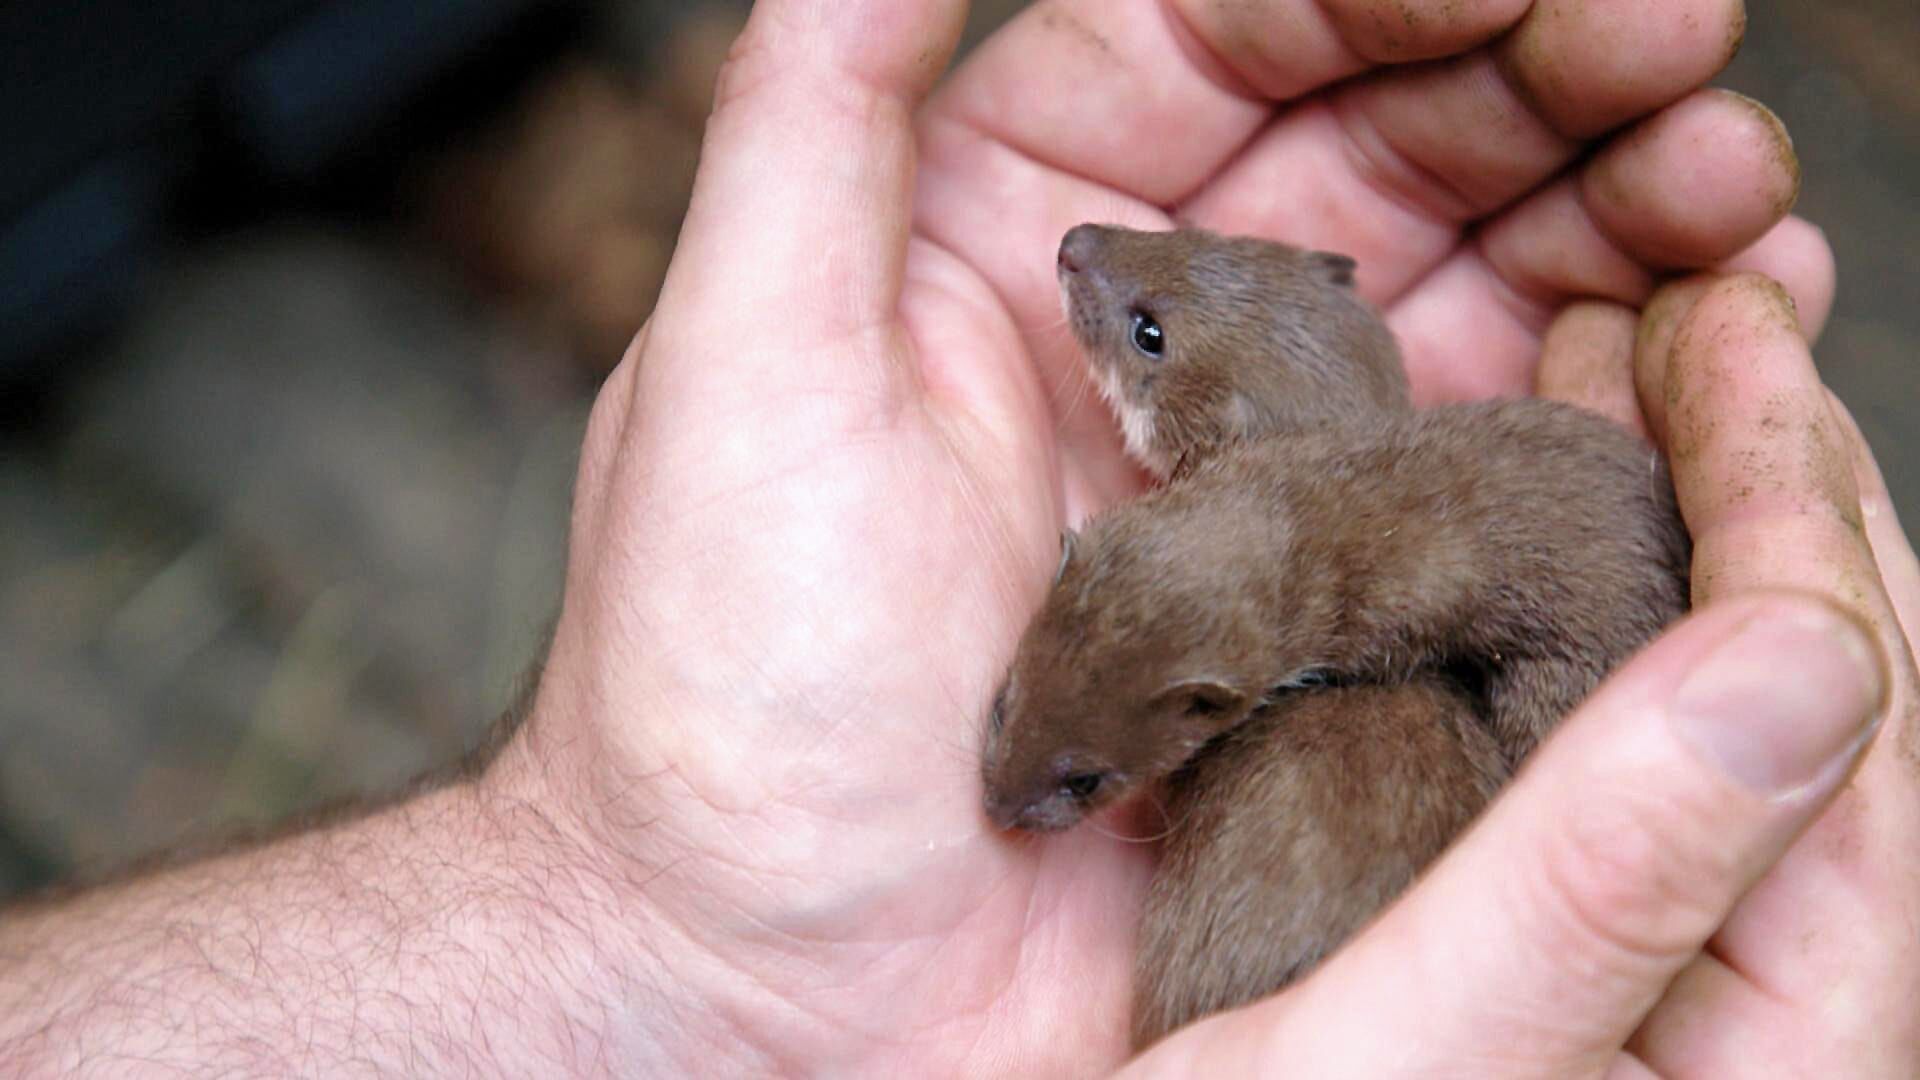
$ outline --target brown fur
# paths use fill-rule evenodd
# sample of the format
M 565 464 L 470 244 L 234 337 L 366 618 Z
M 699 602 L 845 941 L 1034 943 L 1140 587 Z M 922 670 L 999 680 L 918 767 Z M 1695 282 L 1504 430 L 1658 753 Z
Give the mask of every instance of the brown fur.
M 1134 1042 L 1141 1047 L 1202 1016 L 1265 996 L 1304 974 L 1402 892 L 1490 800 L 1507 777 L 1507 766 L 1466 695 L 1440 678 L 1422 677 L 1406 685 L 1336 687 L 1284 697 L 1205 749 L 1171 779 L 1167 810 L 1178 827 L 1170 834 L 1147 901 L 1135 967 Z
M 1068 233 L 1061 244 L 1059 273 L 1071 327 L 1088 356 L 1091 376 L 1120 416 L 1133 456 L 1164 477 L 1180 462 L 1249 436 L 1411 408 L 1398 346 L 1378 315 L 1353 289 L 1354 262 L 1345 256 L 1249 238 L 1224 237 L 1193 229 L 1155 233 L 1083 224 Z M 1149 358 L 1130 343 L 1131 317 L 1136 311 L 1151 316 L 1165 331 L 1165 353 Z M 1135 429 L 1150 418 L 1150 435 Z

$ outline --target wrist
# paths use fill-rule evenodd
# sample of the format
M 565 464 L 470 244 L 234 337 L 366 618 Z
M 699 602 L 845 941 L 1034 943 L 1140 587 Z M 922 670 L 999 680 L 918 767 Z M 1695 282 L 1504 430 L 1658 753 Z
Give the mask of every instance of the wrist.
M 782 1004 L 765 983 L 745 973 L 727 953 L 722 912 L 733 909 L 717 890 L 695 887 L 706 860 L 667 807 L 654 804 L 658 785 L 634 765 L 617 738 L 582 712 L 564 708 L 549 684 L 526 722 L 482 774 L 463 785 L 496 853 L 483 861 L 506 867 L 526 901 L 514 918 L 533 925 L 510 933 L 543 953 L 552 1016 L 563 1044 L 598 1048 L 595 1057 L 574 1062 L 576 1071 L 703 1072 L 728 1062 L 752 1069 L 771 1068 L 768 1016 Z
M 534 807 L 552 838 L 539 846 L 568 865 L 570 915 L 628 991 L 618 1007 L 631 1039 L 653 1060 L 677 1071 L 780 1071 L 911 1059 L 965 1062 L 1013 973 L 999 958 L 978 967 L 951 968 L 944 942 L 990 903 L 1017 903 L 997 874 L 960 874 L 976 834 L 969 825 L 961 841 L 928 843 L 925 828 L 904 848 L 885 820 L 830 819 L 759 794 L 765 774 L 733 774 L 731 785 L 718 781 L 717 753 L 697 754 L 681 738 L 741 720 L 714 707 L 655 705 L 642 716 L 625 710 L 618 723 L 590 708 L 576 709 L 562 679 L 550 679 L 530 721 L 483 780 L 503 806 Z M 965 1017 L 920 1044 L 900 1043 L 896 1033 L 920 1027 L 929 1006 L 948 1008 L 966 1001 Z M 930 873 L 942 883 L 931 891 L 914 885 Z

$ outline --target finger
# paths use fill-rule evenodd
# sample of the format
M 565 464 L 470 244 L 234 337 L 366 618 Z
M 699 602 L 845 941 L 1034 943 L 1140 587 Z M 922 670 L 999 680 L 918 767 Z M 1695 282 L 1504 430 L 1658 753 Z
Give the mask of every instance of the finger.
M 1758 273 L 1778 282 L 1794 301 L 1803 335 L 1810 342 L 1817 342 L 1831 313 L 1835 289 L 1835 267 L 1833 253 L 1823 231 L 1805 219 L 1790 214 L 1748 248 L 1723 262 L 1716 268 L 1723 273 Z
M 1910 645 L 1920 629 L 1920 563 L 1899 518 L 1887 485 L 1868 443 L 1850 410 L 1829 390 L 1829 406 L 1846 435 L 1868 540 L 1897 618 Z
M 1773 279 L 1786 290 L 1800 316 L 1802 335 L 1811 342 L 1823 327 L 1832 306 L 1834 291 L 1834 265 L 1832 251 L 1818 227 L 1790 215 L 1749 248 L 1732 256 L 1722 267 L 1722 272 L 1756 272 Z M 1666 442 L 1665 372 L 1675 332 L 1701 296 L 1722 275 L 1714 273 L 1667 284 L 1649 300 L 1644 310 L 1636 348 L 1635 375 L 1637 392 L 1649 427 L 1662 445 Z
M 1689 89 L 1705 81 L 1732 59 L 1745 32 L 1746 18 L 1742 0 L 1715 0 L 1711 3 L 1674 4 L 1666 0 L 1618 0 L 1601 6 L 1574 0 L 1537 0 L 1526 18 L 1499 49 L 1502 65 L 1543 116 L 1565 134 L 1584 137 L 1603 132 L 1668 101 L 1669 87 Z M 1702 76 L 1699 64 L 1704 57 L 1718 62 Z
M 1694 585 L 1696 605 L 1750 588 L 1786 586 L 1818 590 L 1843 601 L 1881 589 L 1865 538 L 1851 458 L 1795 318 L 1791 300 L 1772 280 L 1739 274 L 1707 283 L 1685 316 L 1675 324 L 1656 408 L 1663 410 L 1667 450 L 1682 511 L 1695 542 Z
M 1534 195 L 1487 227 L 1482 241 L 1489 261 L 1513 286 L 1533 296 L 1595 295 L 1637 305 L 1653 290 L 1648 268 L 1700 268 L 1737 255 L 1775 228 L 1798 192 L 1798 166 L 1776 117 L 1748 99 L 1714 89 L 1690 96 L 1609 143 L 1578 175 Z M 1710 176 L 1693 171 L 1701 161 L 1712 161 Z
M 1575 404 L 1601 414 L 1643 437 L 1649 437 L 1641 416 L 1633 381 L 1633 350 L 1638 321 L 1637 312 L 1623 306 L 1602 301 L 1573 303 L 1552 324 L 1545 338 L 1534 391 L 1539 396 Z
M 1575 65 L 1571 78 L 1557 77 L 1566 59 L 1533 47 L 1508 55 L 1499 46 L 1435 64 L 1381 70 L 1285 114 L 1181 208 L 1181 216 L 1208 227 L 1254 233 L 1348 253 L 1378 272 L 1366 285 L 1376 300 L 1397 295 L 1455 247 L 1459 224 L 1492 212 L 1563 169 L 1583 148 L 1566 119 L 1589 121 L 1572 127 L 1596 130 L 1678 100 L 1703 83 L 1727 61 L 1727 22 L 1740 16 L 1726 0 L 1686 0 L 1680 3 L 1632 4 L 1624 18 L 1613 18 L 1621 5 L 1535 4 L 1509 41 L 1520 39 L 1537 20 L 1565 20 L 1577 28 L 1594 22 L 1633 44 L 1602 62 Z M 1626 80 L 1634 86 L 1633 112 L 1586 113 L 1591 78 L 1603 88 Z M 1735 185 L 1750 179 L 1729 167 Z M 1673 32 L 1674 19 L 1692 29 Z M 1719 162 L 1696 173 L 1712 175 Z
M 648 389 L 683 378 L 726 384 L 759 397 L 779 397 L 783 386 L 824 398 L 822 379 L 847 380 L 864 389 L 895 377 L 874 355 L 899 344 L 889 334 L 901 282 L 909 222 L 914 160 L 911 115 L 956 44 L 966 6 L 957 0 L 761 0 L 721 73 L 695 188 L 652 330 L 655 347 L 639 383 Z M 715 329 L 725 327 L 726 348 L 714 348 Z
M 1296 990 L 1196 1027 L 1163 1045 L 1199 1074 L 1238 1073 L 1291 1061 L 1340 1061 L 1346 1074 L 1364 1076 L 1418 1072 L 1444 1065 L 1465 1076 L 1593 1075 L 1603 1071 L 1673 977 L 1694 957 L 1731 908 L 1838 788 L 1879 712 L 1883 679 L 1873 645 L 1859 626 L 1833 606 L 1806 597 L 1772 593 L 1727 603 L 1689 617 L 1617 673 L 1539 749 L 1505 794 L 1411 892 Z M 1241 1060 L 1202 1059 L 1214 1044 L 1240 1048 Z
M 1819 1076 L 1818 1065 L 1833 1049 L 1792 1005 L 1770 997 L 1710 953 L 1703 953 L 1684 969 L 1628 1044 L 1628 1049 L 1662 1077 L 1785 1076 Z
M 1486 224 L 1476 244 L 1459 249 L 1439 268 L 1390 305 L 1390 323 L 1407 344 L 1409 373 L 1419 401 L 1428 403 L 1525 392 L 1551 314 L 1573 296 L 1596 296 L 1638 306 L 1654 286 L 1653 267 L 1709 265 L 1742 253 L 1772 229 L 1797 188 L 1797 166 L 1780 152 L 1776 121 L 1742 97 L 1703 90 L 1609 143 L 1580 173 L 1543 189 Z M 1474 311 L 1483 336 L 1453 334 L 1451 322 L 1462 309 Z M 1682 205 L 1713 205 L 1713 213 L 1685 213 Z
M 1723 89 L 1699 93 L 1628 131 L 1583 172 L 1581 193 L 1603 231 L 1647 262 L 1666 267 L 1703 267 L 1719 261 L 1757 240 L 1791 209 L 1799 190 L 1800 171 L 1790 138 L 1778 118 L 1758 102 Z M 1711 161 L 1715 170 L 1733 165 L 1748 189 L 1739 191 L 1720 177 L 1696 173 L 1701 161 Z M 1648 184 L 1647 177 L 1666 177 L 1667 184 Z
M 1052 0 L 1032 6 L 981 48 L 944 88 L 930 110 L 938 121 L 962 124 L 1051 169 L 1161 206 L 1180 200 L 1217 171 L 1270 116 L 1271 101 L 1303 93 L 1362 70 L 1375 60 L 1434 57 L 1464 50 L 1507 29 L 1527 7 L 1525 0 L 1474 0 L 1468 3 L 1391 0 L 1263 0 L 1235 6 L 1154 0 Z
M 1655 293 L 1643 310 L 1636 341 L 1634 379 L 1643 417 L 1658 444 L 1665 446 L 1668 442 L 1666 396 L 1667 364 L 1674 338 L 1681 324 L 1708 289 L 1721 278 L 1717 275 L 1701 275 L 1667 284 Z
M 1772 875 L 1749 895 L 1715 942 L 1730 965 L 1768 993 L 1804 1001 L 1831 998 L 1847 1006 L 1833 1021 L 1860 1032 L 1887 1027 L 1892 1002 L 1918 990 L 1912 955 L 1885 942 L 1906 939 L 1919 913 L 1920 875 L 1905 857 L 1905 847 L 1920 824 L 1920 807 L 1911 778 L 1920 679 L 1874 558 L 1856 479 L 1856 453 L 1818 376 L 1786 295 L 1767 279 L 1744 275 L 1686 284 L 1695 298 L 1689 311 L 1673 323 L 1660 380 L 1641 377 L 1649 413 L 1662 408 L 1676 488 L 1695 546 L 1693 577 L 1696 604 L 1710 605 L 1764 590 L 1790 588 L 1817 593 L 1854 612 L 1878 637 L 1881 651 L 1891 659 L 1893 729 L 1864 763 L 1854 785 Z

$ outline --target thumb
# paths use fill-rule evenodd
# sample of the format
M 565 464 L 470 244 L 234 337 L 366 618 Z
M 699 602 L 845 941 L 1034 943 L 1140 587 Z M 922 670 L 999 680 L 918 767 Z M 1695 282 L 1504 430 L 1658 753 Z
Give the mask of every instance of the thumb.
M 1838 789 L 1872 733 L 1884 702 L 1884 664 L 1866 632 L 1835 607 L 1809 597 L 1773 592 L 1719 603 L 1691 616 L 1619 671 L 1540 748 L 1507 792 L 1403 900 L 1295 991 L 1202 1024 L 1162 1046 L 1164 1064 L 1197 1065 L 1191 1055 L 1238 1057 L 1205 1062 L 1209 1068 L 1274 1068 L 1274 1053 L 1316 1075 L 1370 1076 L 1429 1069 L 1489 1077 L 1603 1073 L 1675 975 L 1698 954 L 1744 893 L 1778 858 Z
M 952 55 L 968 6 L 960 0 L 759 0 L 720 75 L 691 202 L 650 334 L 663 348 L 651 350 L 647 364 L 683 364 L 693 376 L 746 380 L 757 395 L 779 394 L 783 377 L 817 392 L 851 339 L 888 323 L 896 309 L 910 224 L 914 160 L 913 112 Z

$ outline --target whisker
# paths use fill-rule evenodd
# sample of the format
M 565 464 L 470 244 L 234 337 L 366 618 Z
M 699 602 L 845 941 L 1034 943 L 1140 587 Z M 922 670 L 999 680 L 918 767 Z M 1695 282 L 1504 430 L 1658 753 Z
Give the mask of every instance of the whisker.
M 1063 413 L 1062 426 L 1071 421 L 1087 397 L 1093 382 L 1087 372 L 1084 364 L 1075 364 L 1073 368 L 1075 375 L 1075 388 L 1073 398 Z
M 1096 820 L 1088 819 L 1088 825 L 1101 835 L 1122 843 L 1135 844 L 1151 844 L 1160 842 L 1180 829 L 1185 823 L 1184 819 L 1175 821 L 1170 815 L 1164 801 L 1158 792 L 1150 792 L 1145 795 L 1159 815 L 1163 824 L 1161 831 L 1146 837 L 1132 837 L 1118 834 L 1101 827 Z

